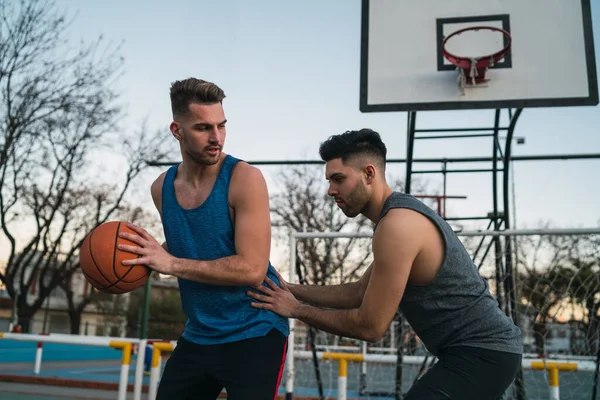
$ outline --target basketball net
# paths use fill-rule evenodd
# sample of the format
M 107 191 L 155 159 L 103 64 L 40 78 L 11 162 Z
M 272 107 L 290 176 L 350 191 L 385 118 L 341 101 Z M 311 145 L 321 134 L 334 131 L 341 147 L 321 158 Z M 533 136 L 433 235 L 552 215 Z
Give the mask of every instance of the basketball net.
M 465 88 L 488 87 L 487 83 L 490 79 L 489 74 L 489 68 L 493 66 L 504 57 L 510 48 L 512 39 L 510 34 L 505 30 L 489 26 L 476 26 L 458 30 L 446 37 L 442 43 L 442 51 L 445 58 L 457 67 L 458 73 L 457 82 L 462 96 L 465 95 Z M 462 33 L 470 31 L 476 32 L 482 30 L 487 30 L 501 33 L 508 39 L 502 49 L 491 54 L 478 57 L 470 57 L 457 55 L 451 52 L 446 48 L 448 40 Z

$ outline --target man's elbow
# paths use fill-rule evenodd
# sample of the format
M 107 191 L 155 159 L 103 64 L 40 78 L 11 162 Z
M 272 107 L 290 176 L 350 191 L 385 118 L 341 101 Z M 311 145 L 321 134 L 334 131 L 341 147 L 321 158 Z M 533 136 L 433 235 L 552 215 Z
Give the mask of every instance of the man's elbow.
M 372 323 L 370 324 L 365 324 L 363 329 L 361 333 L 361 340 L 368 342 L 373 343 L 377 342 L 383 339 L 387 330 L 387 327 L 381 324 L 376 324 Z
M 261 267 L 252 266 L 246 275 L 246 284 L 250 286 L 258 286 L 262 284 L 265 280 L 267 273 L 267 268 Z

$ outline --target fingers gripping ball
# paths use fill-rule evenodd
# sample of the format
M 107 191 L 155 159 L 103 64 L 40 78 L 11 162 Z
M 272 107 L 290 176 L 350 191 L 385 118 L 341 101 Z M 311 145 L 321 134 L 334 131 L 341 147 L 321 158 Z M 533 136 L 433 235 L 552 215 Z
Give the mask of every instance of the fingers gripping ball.
M 80 263 L 83 274 L 91 285 L 102 292 L 120 294 L 132 291 L 145 284 L 151 272 L 149 268 L 144 265 L 123 265 L 122 260 L 138 258 L 138 255 L 123 251 L 118 249 L 118 244 L 138 245 L 130 241 L 119 237 L 119 233 L 124 231 L 136 235 L 138 234 L 130 229 L 125 222 L 111 221 L 98 226 L 86 236 L 80 250 Z

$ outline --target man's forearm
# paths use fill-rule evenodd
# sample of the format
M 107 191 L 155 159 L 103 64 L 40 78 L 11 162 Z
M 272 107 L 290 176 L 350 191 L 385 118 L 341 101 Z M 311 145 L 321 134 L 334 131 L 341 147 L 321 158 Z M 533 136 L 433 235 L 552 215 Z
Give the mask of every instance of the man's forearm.
M 293 317 L 309 325 L 321 330 L 340 336 L 373 342 L 379 339 L 376 332 L 365 324 L 360 317 L 359 309 L 341 310 L 332 310 L 322 309 L 305 304 L 298 306 L 295 314 Z
M 172 263 L 171 270 L 171 275 L 185 279 L 208 284 L 217 285 L 252 286 L 260 285 L 264 280 L 266 273 L 266 266 L 263 273 L 262 269 L 253 266 L 238 255 L 234 255 L 209 261 L 175 258 Z
M 360 304 L 359 284 L 355 282 L 346 284 L 326 286 L 314 285 L 287 284 L 290 291 L 298 300 L 315 306 L 340 309 L 347 309 L 358 308 Z

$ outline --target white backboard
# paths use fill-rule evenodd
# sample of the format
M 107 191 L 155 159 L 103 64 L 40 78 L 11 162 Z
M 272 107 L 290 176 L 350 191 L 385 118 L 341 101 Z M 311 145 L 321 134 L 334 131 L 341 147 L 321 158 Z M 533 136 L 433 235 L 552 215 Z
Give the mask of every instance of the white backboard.
M 590 9 L 590 0 L 363 0 L 362 15 L 360 106 L 362 112 L 535 107 L 579 106 L 598 104 L 598 91 Z M 457 69 L 442 56 L 441 43 L 444 37 L 461 28 L 479 25 L 491 26 L 507 30 L 512 37 L 512 44 L 505 58 L 488 70 L 490 81 L 484 87 L 468 88 L 462 93 L 457 84 Z M 489 32 L 480 35 L 482 43 L 473 44 L 473 33 L 464 43 L 453 44 L 454 50 L 472 47 L 473 52 L 488 48 L 497 48 L 503 39 L 501 33 L 491 37 Z

